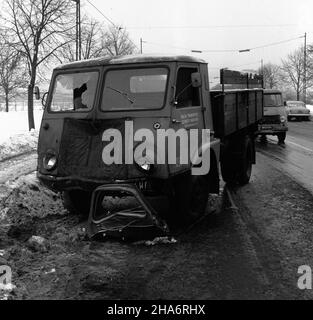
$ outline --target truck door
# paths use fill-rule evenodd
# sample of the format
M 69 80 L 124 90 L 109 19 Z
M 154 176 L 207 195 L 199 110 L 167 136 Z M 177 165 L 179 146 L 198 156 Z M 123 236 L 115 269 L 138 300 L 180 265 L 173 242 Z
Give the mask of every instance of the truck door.
M 176 78 L 176 88 L 175 97 L 176 103 L 172 111 L 172 122 L 175 126 L 176 123 L 181 124 L 183 128 L 189 129 L 194 128 L 200 129 L 204 128 L 204 111 L 201 92 L 201 88 L 196 88 L 191 85 L 191 77 L 192 73 L 199 72 L 199 68 L 196 66 L 188 66 L 182 65 L 178 67 Z
M 172 107 L 171 122 L 171 126 L 174 130 L 178 130 L 182 128 L 186 129 L 189 136 L 189 129 L 198 129 L 199 135 L 198 140 L 200 144 L 201 138 L 202 129 L 205 127 L 204 114 L 203 98 L 201 92 L 201 87 L 193 87 L 191 84 L 191 77 L 192 73 L 199 72 L 199 65 L 187 65 L 179 65 L 177 71 L 176 75 L 175 92 L 175 102 Z M 182 169 L 177 166 L 170 166 L 170 170 L 175 172 Z M 176 152 L 178 156 L 178 148 Z

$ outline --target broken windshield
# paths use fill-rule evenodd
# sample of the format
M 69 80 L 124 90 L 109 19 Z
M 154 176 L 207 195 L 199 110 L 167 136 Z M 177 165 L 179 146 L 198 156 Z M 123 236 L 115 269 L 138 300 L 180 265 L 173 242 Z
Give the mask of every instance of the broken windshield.
M 83 111 L 92 109 L 95 97 L 98 80 L 98 72 L 82 72 L 80 73 L 73 73 L 61 74 L 57 76 L 55 80 L 50 110 L 54 112 L 77 111 Z
M 168 70 L 165 68 L 139 68 L 135 69 L 127 69 L 109 70 L 106 74 L 101 107 L 102 111 L 121 110 L 148 109 L 159 109 L 164 106 L 166 87 L 168 75 Z

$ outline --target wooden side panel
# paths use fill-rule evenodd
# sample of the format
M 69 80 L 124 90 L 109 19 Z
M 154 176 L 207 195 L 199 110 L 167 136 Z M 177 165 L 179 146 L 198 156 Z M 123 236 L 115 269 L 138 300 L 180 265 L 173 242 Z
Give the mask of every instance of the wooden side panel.
M 257 121 L 262 119 L 263 115 L 263 92 L 261 91 L 257 91 L 257 119 L 256 119 Z
M 256 92 L 249 92 L 249 115 L 248 113 L 249 120 L 249 124 L 251 124 L 255 123 L 256 119 L 257 106 L 256 103 L 257 103 L 256 96 Z
M 232 133 L 236 131 L 237 129 L 236 116 L 237 118 L 236 111 L 236 94 L 234 93 L 227 93 L 224 98 L 224 126 L 225 130 L 224 134 L 227 135 Z
M 238 92 L 238 129 L 241 129 L 246 127 L 248 123 L 247 114 L 248 116 L 248 110 L 247 112 L 248 106 L 248 92 Z

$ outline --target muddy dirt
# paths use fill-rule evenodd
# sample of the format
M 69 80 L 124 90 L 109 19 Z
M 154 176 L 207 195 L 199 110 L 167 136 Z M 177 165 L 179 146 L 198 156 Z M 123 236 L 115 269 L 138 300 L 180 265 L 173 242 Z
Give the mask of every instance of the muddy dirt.
M 1 205 L 0 249 L 3 253 L 2 257 L 13 270 L 13 282 L 16 288 L 7 298 L 14 299 L 206 299 L 229 298 L 255 298 L 266 297 L 270 289 L 262 283 L 256 266 L 242 246 L 244 245 L 241 231 L 234 225 L 233 216 L 230 210 L 214 213 L 191 230 L 166 244 L 136 243 L 122 243 L 114 241 L 94 242 L 86 240 L 84 230 L 85 218 L 70 215 L 64 210 L 59 196 L 41 186 L 33 173 L 6 185 L 10 194 Z M 30 246 L 30 239 L 35 236 L 44 239 L 43 247 Z M 221 199 L 216 197 L 212 201 L 221 203 Z
M 11 292 L 0 292 L 0 299 L 279 299 L 311 299 L 311 292 L 303 292 L 296 287 L 298 265 L 312 264 L 312 195 L 289 177 L 270 165 L 269 160 L 262 155 L 258 155 L 259 166 L 255 168 L 251 184 L 230 192 L 235 200 L 233 204 L 224 196 L 210 198 L 211 205 L 215 205 L 217 209 L 190 230 L 181 234 L 172 241 L 129 243 L 114 241 L 99 242 L 88 240 L 85 236 L 86 217 L 71 215 L 63 208 L 60 196 L 40 185 L 36 178 L 35 172 L 16 178 L 21 172 L 13 170 L 14 163 L 8 167 L 10 173 L 6 182 L 1 184 L 0 209 L 0 263 L 11 266 L 13 273 L 12 281 L 16 288 Z

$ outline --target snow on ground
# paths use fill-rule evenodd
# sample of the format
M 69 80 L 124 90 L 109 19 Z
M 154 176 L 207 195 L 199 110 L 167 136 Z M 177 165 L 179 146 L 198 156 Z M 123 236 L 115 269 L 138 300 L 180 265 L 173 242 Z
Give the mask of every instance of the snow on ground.
M 28 120 L 27 111 L 11 111 L 7 113 L 5 112 L 0 112 L 0 143 L 1 143 L 7 140 L 11 137 L 17 134 L 24 134 L 28 132 Z M 38 129 L 40 125 L 43 112 L 42 110 L 34 110 L 35 127 Z
M 43 110 L 34 110 L 34 114 L 35 124 L 36 130 L 29 132 L 28 127 L 28 122 L 27 111 L 20 111 L 0 112 L 0 160 L 7 157 L 36 149 L 38 137 L 38 130 L 40 126 Z

